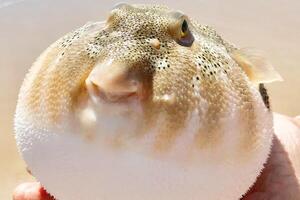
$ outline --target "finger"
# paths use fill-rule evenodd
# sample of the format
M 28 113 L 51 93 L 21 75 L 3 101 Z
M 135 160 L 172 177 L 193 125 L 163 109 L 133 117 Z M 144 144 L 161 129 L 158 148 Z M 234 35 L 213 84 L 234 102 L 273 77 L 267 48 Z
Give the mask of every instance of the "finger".
M 36 182 L 33 182 L 29 183 L 24 183 L 19 185 L 15 190 L 13 196 L 13 200 L 54 200 L 54 198 L 49 195 L 41 185 L 41 184 Z

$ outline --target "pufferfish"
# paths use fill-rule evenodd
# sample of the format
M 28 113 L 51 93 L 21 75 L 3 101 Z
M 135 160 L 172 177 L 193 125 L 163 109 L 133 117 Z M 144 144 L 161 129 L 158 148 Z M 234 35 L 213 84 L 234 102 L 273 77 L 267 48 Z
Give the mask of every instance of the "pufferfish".
M 260 173 L 269 155 L 273 136 L 272 114 L 266 89 L 263 84 L 282 79 L 270 63 L 254 50 L 245 48 L 238 48 L 223 39 L 213 28 L 198 23 L 183 13 L 164 6 L 119 4 L 113 8 L 105 22 L 91 22 L 61 38 L 45 50 L 33 65 L 27 75 L 20 90 L 15 117 L 15 136 L 19 150 L 32 173 L 51 195 L 60 200 L 184 200 L 197 200 L 201 199 L 214 200 L 235 200 L 241 198 L 253 184 Z

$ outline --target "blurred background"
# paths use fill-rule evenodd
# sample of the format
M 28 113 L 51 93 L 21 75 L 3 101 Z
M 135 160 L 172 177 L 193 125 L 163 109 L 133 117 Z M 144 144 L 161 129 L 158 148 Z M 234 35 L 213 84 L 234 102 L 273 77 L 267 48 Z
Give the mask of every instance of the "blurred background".
M 11 199 L 13 188 L 19 183 L 33 179 L 26 172 L 24 163 L 18 154 L 13 135 L 13 117 L 19 88 L 28 69 L 40 53 L 53 42 L 66 33 L 84 24 L 88 21 L 102 21 L 106 18 L 110 9 L 117 1 L 91 0 L 0 0 L 0 196 L 1 200 Z M 266 85 L 270 93 L 273 110 L 291 116 L 300 115 L 300 50 L 300 1 L 296 0 L 255 0 L 251 1 L 229 0 L 195 0 L 174 1 L 168 0 L 166 1 L 127 1 L 131 3 L 156 3 L 165 4 L 172 8 L 180 10 L 204 24 L 212 25 L 226 39 L 241 47 L 254 47 L 264 51 L 277 70 L 284 77 L 284 82 L 278 82 Z

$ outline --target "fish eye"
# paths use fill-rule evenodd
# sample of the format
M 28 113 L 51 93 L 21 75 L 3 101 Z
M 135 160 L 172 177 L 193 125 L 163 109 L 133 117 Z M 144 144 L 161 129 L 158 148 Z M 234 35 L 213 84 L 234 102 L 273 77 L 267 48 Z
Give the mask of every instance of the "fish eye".
M 180 31 L 180 35 L 179 33 L 180 37 L 178 38 L 177 39 L 177 43 L 183 46 L 189 47 L 192 46 L 193 42 L 194 42 L 194 38 L 190 30 L 189 29 L 188 23 L 187 20 L 184 19 L 181 24 Z
M 186 20 L 183 20 L 181 27 L 181 36 L 184 37 L 187 35 L 188 31 L 188 24 Z
M 193 45 L 194 39 L 193 35 L 189 27 L 189 20 L 187 16 L 180 12 L 176 11 L 173 11 L 169 13 L 169 15 L 171 19 L 168 30 L 171 35 L 174 39 L 179 45 L 189 47 Z

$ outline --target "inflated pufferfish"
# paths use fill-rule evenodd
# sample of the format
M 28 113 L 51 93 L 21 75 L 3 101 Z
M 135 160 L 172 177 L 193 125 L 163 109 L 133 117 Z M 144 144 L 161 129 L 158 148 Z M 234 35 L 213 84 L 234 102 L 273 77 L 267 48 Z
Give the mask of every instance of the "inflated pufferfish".
M 54 197 L 60 200 L 90 200 L 94 199 L 121 200 L 184 200 L 214 199 L 232 200 L 240 198 L 254 183 L 268 157 L 273 135 L 272 115 L 269 109 L 268 95 L 262 83 L 280 80 L 280 76 L 275 72 L 270 64 L 254 51 L 237 48 L 223 40 L 212 28 L 199 24 L 182 13 L 163 6 L 149 5 L 134 5 L 120 4 L 112 10 L 106 22 L 89 23 L 63 37 L 50 46 L 36 61 L 27 75 L 20 91 L 15 118 L 15 128 L 17 144 L 22 155 L 32 173 Z

